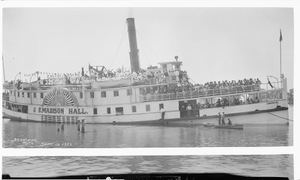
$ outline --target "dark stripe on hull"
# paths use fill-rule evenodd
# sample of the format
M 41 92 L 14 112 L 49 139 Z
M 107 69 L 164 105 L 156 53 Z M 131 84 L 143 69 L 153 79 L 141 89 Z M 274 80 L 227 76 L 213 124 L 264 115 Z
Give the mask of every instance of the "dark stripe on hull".
M 144 121 L 130 122 L 115 122 L 112 124 L 119 124 L 124 125 L 128 124 L 133 125 L 142 125 L 140 124 L 149 125 L 168 125 L 172 123 L 174 126 L 174 123 L 185 123 L 190 124 L 197 123 L 200 125 L 202 124 L 203 126 L 203 123 L 201 123 L 201 120 L 204 120 L 216 118 L 219 116 L 217 115 L 213 116 L 204 116 L 200 117 L 182 118 L 171 119 L 157 120 Z M 235 116 L 248 115 L 256 114 L 273 112 L 280 111 L 288 110 L 288 108 L 286 107 L 278 107 L 278 108 L 266 110 L 259 110 L 255 111 L 238 113 L 226 114 L 226 117 L 231 117 Z

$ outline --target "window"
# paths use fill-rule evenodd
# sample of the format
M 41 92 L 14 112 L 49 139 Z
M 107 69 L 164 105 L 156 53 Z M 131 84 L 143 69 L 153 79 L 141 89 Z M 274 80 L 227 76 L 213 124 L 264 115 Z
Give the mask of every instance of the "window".
M 114 96 L 116 96 L 114 97 L 119 96 L 119 91 L 114 91 Z
M 132 95 L 132 89 L 127 89 L 127 94 L 128 96 Z
M 106 91 L 102 91 L 101 93 L 101 97 L 105 98 L 106 96 Z
M 111 109 L 109 108 L 107 108 L 107 114 L 111 114 Z
M 90 98 L 94 98 L 94 92 L 90 92 Z
M 80 92 L 80 98 L 83 98 L 83 94 L 84 93 Z
M 18 97 L 20 97 L 20 92 L 18 92 Z
M 146 105 L 146 111 L 151 111 L 150 105 Z
M 27 96 L 29 99 L 30 97 L 30 93 L 28 91 Z
M 36 107 L 34 107 L 33 110 L 33 112 L 36 112 Z
M 132 106 L 132 112 L 136 112 L 136 106 Z
M 34 93 L 34 98 L 36 98 L 36 93 Z
M 116 107 L 116 113 L 117 115 L 121 115 L 125 112 L 123 112 L 123 107 Z
M 14 96 L 16 96 L 16 92 L 14 90 Z
M 95 108 L 93 109 L 94 115 L 97 114 L 97 108 Z
M 159 104 L 159 109 L 164 108 L 164 104 L 162 103 L 163 104 Z
M 40 93 L 40 98 L 43 98 L 43 93 Z
M 22 92 L 22 97 L 24 97 L 24 92 Z

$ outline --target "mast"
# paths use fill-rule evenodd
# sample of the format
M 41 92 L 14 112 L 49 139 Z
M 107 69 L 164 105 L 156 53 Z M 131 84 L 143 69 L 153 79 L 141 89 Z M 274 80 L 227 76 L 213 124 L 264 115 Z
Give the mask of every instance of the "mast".
M 282 73 L 282 58 L 281 47 L 281 43 L 283 39 L 282 40 L 282 36 L 281 29 L 280 30 L 280 36 L 279 40 L 280 44 L 280 78 L 281 80 L 283 76 Z
M 129 18 L 127 19 L 128 33 L 129 37 L 130 53 L 129 52 L 130 58 L 131 68 L 131 72 L 139 72 L 140 68 L 139 57 L 138 52 L 139 54 L 139 51 L 137 47 L 136 31 L 135 26 L 134 18 Z
M 3 68 L 3 72 L 4 82 L 4 84 L 6 79 L 5 78 L 5 69 L 3 56 L 2 54 L 2 58 Z

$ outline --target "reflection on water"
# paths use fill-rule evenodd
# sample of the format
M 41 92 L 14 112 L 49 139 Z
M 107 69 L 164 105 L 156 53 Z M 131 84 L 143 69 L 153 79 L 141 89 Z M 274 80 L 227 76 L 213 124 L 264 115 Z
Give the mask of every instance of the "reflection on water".
M 293 155 L 237 155 L 215 156 L 206 155 L 208 156 L 129 156 L 107 157 L 63 157 L 59 156 L 55 157 L 3 157 L 3 172 L 15 177 L 19 176 L 34 177 L 68 175 L 114 174 L 139 173 L 229 173 L 250 176 L 267 176 L 288 177 L 293 180 Z
M 112 125 L 90 124 L 86 124 L 85 129 L 89 132 L 85 133 L 78 133 L 76 124 L 66 124 L 63 131 L 57 131 L 61 124 L 47 123 L 19 122 L 11 121 L 7 119 L 3 119 L 3 147 L 24 148 L 24 147 L 68 148 L 109 148 L 132 147 L 244 147 L 267 146 L 289 146 L 293 145 L 293 122 L 288 125 L 244 125 L 244 130 L 224 129 L 214 129 L 201 126 L 148 126 L 126 125 Z M 292 120 L 292 113 L 289 113 Z
M 282 125 L 259 125 L 245 126 L 244 130 L 224 129 L 213 129 L 201 126 L 195 126 L 189 127 L 181 126 L 177 127 L 161 126 L 148 126 L 110 125 L 93 125 L 87 124 L 86 128 L 89 132 L 83 134 L 77 132 L 77 126 L 72 124 L 66 124 L 63 131 L 57 131 L 61 124 L 43 123 L 19 122 L 4 120 L 3 133 L 4 147 L 12 147 L 17 148 L 30 147 L 65 148 L 72 147 L 81 148 L 85 147 L 92 148 L 100 147 L 105 148 L 128 147 L 236 147 L 259 146 L 285 146 L 292 145 L 292 126 Z

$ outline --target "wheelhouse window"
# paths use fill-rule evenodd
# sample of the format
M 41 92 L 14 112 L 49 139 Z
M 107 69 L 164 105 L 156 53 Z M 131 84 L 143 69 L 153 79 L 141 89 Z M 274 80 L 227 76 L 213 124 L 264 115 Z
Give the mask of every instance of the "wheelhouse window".
M 30 97 L 30 93 L 28 91 L 27 96 L 29 99 Z
M 119 96 L 119 91 L 114 91 L 114 96 L 116 96 L 114 97 Z
M 94 115 L 98 114 L 97 113 L 97 108 L 94 108 L 93 111 Z
M 146 109 L 147 113 L 149 111 L 151 111 L 150 105 L 148 105 L 150 104 L 146 105 Z
M 42 92 L 41 94 L 40 92 L 40 98 L 43 98 L 44 97 Z
M 24 92 L 22 92 L 22 97 L 24 97 Z
M 18 97 L 20 97 L 20 92 L 18 92 Z
M 101 97 L 104 98 L 106 97 L 106 91 L 102 91 L 101 93 Z
M 34 98 L 36 98 L 36 93 L 34 93 Z
M 117 115 L 121 115 L 124 114 L 123 107 L 116 107 L 116 113 Z
M 94 92 L 90 92 L 90 98 L 94 98 Z
M 111 108 L 107 108 L 107 114 L 111 114 Z

